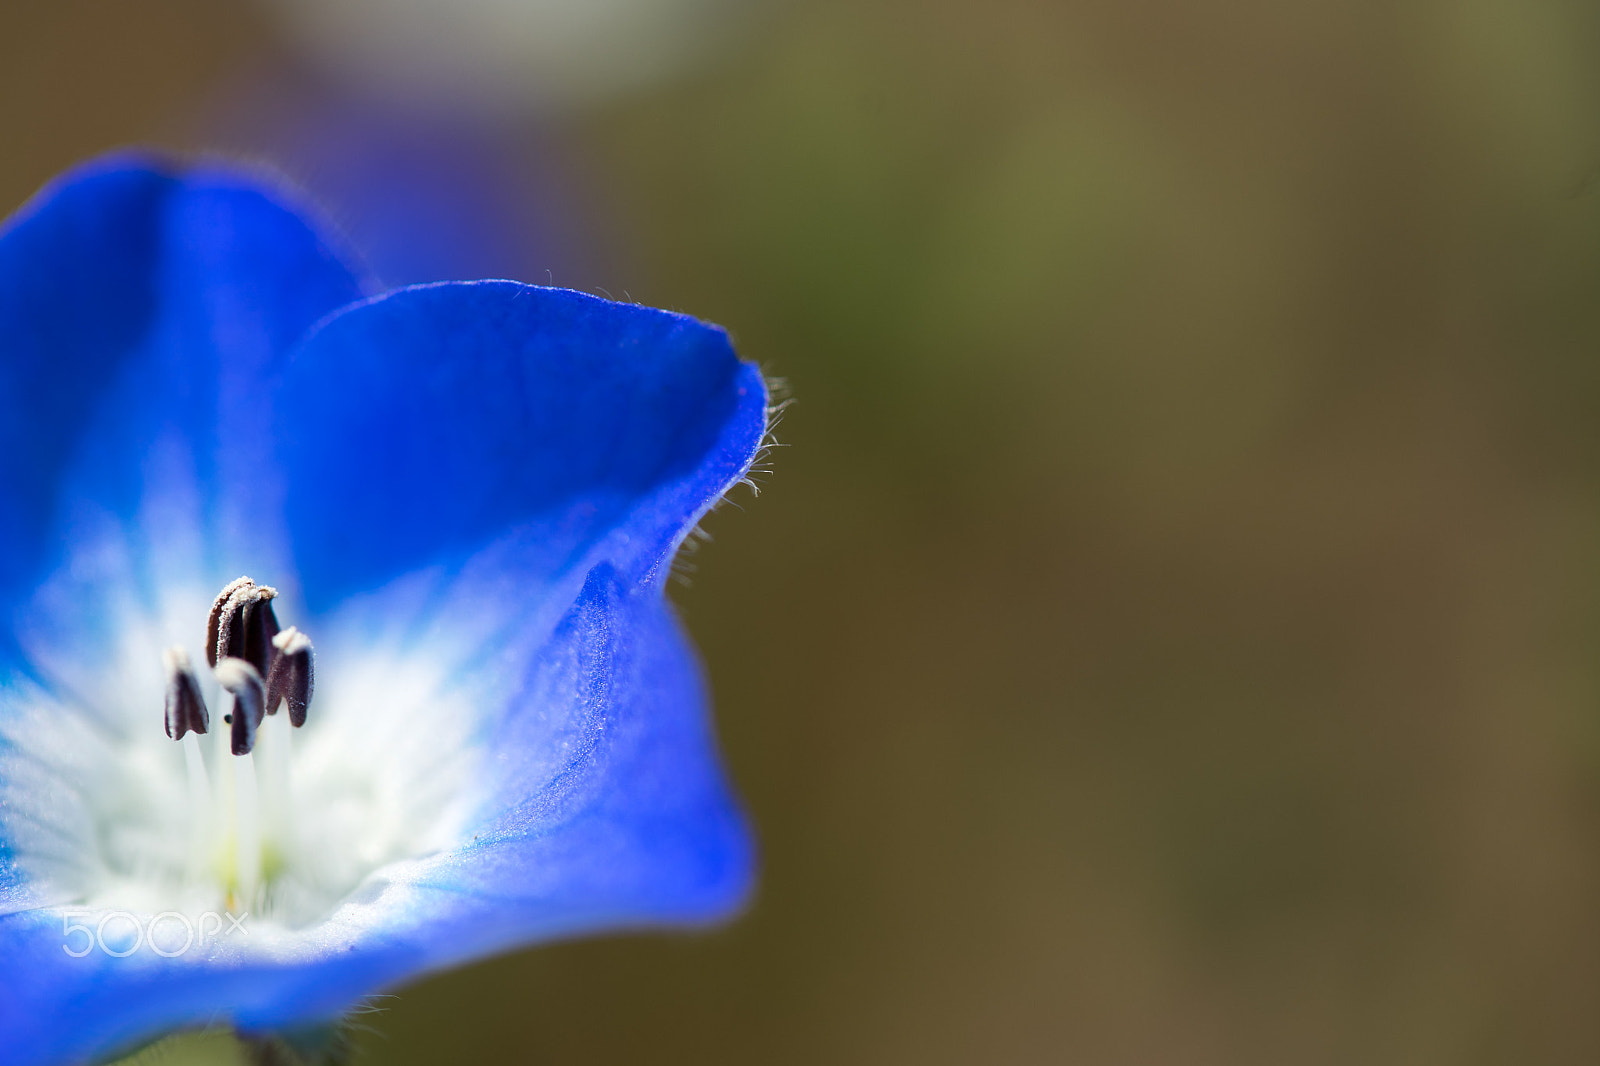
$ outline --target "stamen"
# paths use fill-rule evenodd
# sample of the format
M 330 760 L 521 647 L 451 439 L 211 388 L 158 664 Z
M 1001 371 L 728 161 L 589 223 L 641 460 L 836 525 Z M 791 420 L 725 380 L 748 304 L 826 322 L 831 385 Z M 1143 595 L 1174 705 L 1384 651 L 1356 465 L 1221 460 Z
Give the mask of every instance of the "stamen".
M 226 587 L 211 606 L 211 618 L 206 621 L 206 639 L 210 643 L 211 667 L 224 658 L 245 659 L 263 678 L 272 664 L 272 637 L 278 634 L 278 617 L 272 609 L 272 602 L 279 592 L 274 587 L 253 583 L 250 578 L 239 578 Z
M 225 587 L 213 602 L 207 624 L 207 656 L 219 684 L 232 696 L 223 721 L 230 728 L 218 731 L 210 776 L 193 734 L 208 732 L 208 715 L 187 656 L 176 648 L 165 654 L 168 675 L 167 732 L 184 740 L 190 779 L 190 801 L 194 810 L 190 864 L 198 872 L 210 863 L 229 907 L 253 905 L 266 880 L 274 877 L 273 855 L 281 855 L 293 835 L 289 797 L 290 728 L 303 725 L 313 690 L 313 650 L 310 640 L 294 626 L 281 631 L 272 603 L 278 591 L 242 576 Z M 275 714 L 280 704 L 288 705 L 288 723 L 261 731 L 267 714 Z M 253 754 L 259 741 L 261 762 L 258 772 Z
M 246 602 L 254 599 L 254 584 L 242 585 L 235 581 L 234 590 L 220 609 L 213 664 L 227 657 L 244 658 L 245 621 L 244 610 Z
M 162 654 L 168 677 L 165 705 L 165 727 L 168 738 L 181 741 L 187 732 L 205 734 L 208 730 L 208 713 L 187 653 L 181 647 L 172 647 Z
M 258 791 L 253 757 L 247 752 L 235 761 L 236 783 L 235 809 L 237 889 L 241 906 L 247 910 L 254 910 L 256 889 L 260 881 L 262 866 L 262 842 L 260 828 Z M 236 714 L 236 719 L 245 716 Z
M 265 692 L 264 683 L 259 672 L 252 664 L 239 657 L 220 658 L 214 671 L 219 684 L 233 695 L 235 700 L 232 722 L 231 751 L 236 756 L 248 755 L 254 747 L 256 732 L 264 715 Z
M 231 750 L 233 755 L 234 787 L 233 821 L 235 829 L 235 871 L 239 896 L 245 909 L 252 907 L 261 872 L 261 844 L 259 806 L 255 769 L 251 751 L 255 744 L 257 729 L 264 716 L 264 683 L 260 674 L 252 664 L 240 658 L 226 657 L 219 660 L 214 672 L 219 684 L 233 695 Z
M 253 591 L 253 598 L 247 599 L 243 606 L 243 657 L 253 665 L 264 678 L 270 671 L 274 638 L 279 634 L 279 625 L 271 602 L 277 595 L 277 589 L 265 586 L 257 586 Z
M 266 696 L 266 711 L 275 715 L 281 702 L 287 701 L 290 722 L 296 728 L 303 726 L 313 691 L 313 650 L 309 638 L 295 627 L 291 626 L 274 636 L 272 643 L 276 650 L 267 679 Z
M 241 590 L 253 586 L 253 580 L 247 576 L 241 576 L 223 588 L 215 600 L 210 611 L 207 628 L 206 651 L 208 665 L 215 667 L 219 658 L 225 654 L 226 639 L 221 632 L 225 618 L 231 625 L 232 613 L 228 608 L 231 599 Z

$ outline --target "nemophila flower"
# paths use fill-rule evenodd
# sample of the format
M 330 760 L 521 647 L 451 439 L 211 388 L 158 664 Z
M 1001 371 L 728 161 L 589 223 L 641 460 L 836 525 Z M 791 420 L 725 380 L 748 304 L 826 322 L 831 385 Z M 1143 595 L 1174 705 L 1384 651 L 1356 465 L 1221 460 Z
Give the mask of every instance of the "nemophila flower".
M 532 941 L 597 929 L 711 921 L 736 909 L 749 887 L 752 848 L 715 753 L 698 666 L 661 591 L 676 550 L 698 518 L 747 473 L 767 428 L 766 394 L 758 371 L 735 357 L 723 332 L 682 316 L 509 282 L 439 283 L 367 297 L 325 243 L 271 191 L 222 168 L 177 169 L 126 158 L 88 166 L 48 188 L 0 233 L 0 1056 L 8 1064 L 94 1061 L 175 1029 L 225 1023 L 258 1033 L 319 1022 L 408 977 Z

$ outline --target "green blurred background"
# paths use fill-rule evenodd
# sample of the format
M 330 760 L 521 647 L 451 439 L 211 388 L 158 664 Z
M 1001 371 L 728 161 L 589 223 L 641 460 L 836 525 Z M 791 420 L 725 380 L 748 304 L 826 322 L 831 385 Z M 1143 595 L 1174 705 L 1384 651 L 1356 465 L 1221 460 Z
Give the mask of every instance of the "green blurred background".
M 669 77 L 581 103 L 495 115 L 492 136 L 560 172 L 584 248 L 538 277 L 693 313 L 729 325 L 744 353 L 793 386 L 768 491 L 714 516 L 690 583 L 674 593 L 708 663 L 727 760 L 760 830 L 764 875 L 749 914 L 710 934 L 617 937 L 532 949 L 403 988 L 362 1021 L 361 1063 L 905 1063 L 1282 1064 L 1592 1063 L 1600 1061 L 1600 46 L 1600 8 L 1566 0 L 1146 0 L 792 0 Z M 9 208 L 71 162 L 120 143 L 249 148 L 253 133 L 221 104 L 250 85 L 317 98 L 322 82 L 275 10 L 218 0 L 60 1 L 0 13 L 0 198 Z

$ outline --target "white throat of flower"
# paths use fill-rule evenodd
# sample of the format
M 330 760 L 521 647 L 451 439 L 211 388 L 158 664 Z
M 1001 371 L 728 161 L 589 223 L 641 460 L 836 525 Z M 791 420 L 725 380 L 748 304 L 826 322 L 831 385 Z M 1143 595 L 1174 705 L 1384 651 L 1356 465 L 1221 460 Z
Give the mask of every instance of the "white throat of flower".
M 279 630 L 272 604 L 277 592 L 240 577 L 213 602 L 206 635 L 209 676 L 178 646 L 152 652 L 165 626 L 132 626 L 122 656 L 139 656 L 128 672 L 145 677 L 65 697 L 34 688 L 0 694 L 0 834 L 42 905 L 149 916 L 175 911 L 196 920 L 212 912 L 252 915 L 250 948 L 288 947 L 336 912 L 387 866 L 439 852 L 458 842 L 472 808 L 472 783 L 479 772 L 470 738 L 473 711 L 427 663 L 376 652 L 342 655 L 353 643 L 335 640 L 337 668 L 313 698 L 314 652 L 308 637 L 293 626 Z M 149 660 L 160 662 L 166 676 L 165 735 L 154 719 Z M 430 732 L 404 728 L 422 715 L 459 724 Z
M 292 731 L 304 725 L 313 692 L 313 653 L 310 639 L 293 626 L 280 631 L 272 603 L 278 591 L 242 577 L 227 585 L 214 601 L 208 620 L 206 654 L 217 682 L 228 694 L 231 707 L 215 734 L 213 773 L 208 771 L 198 738 L 210 730 L 209 714 L 199 682 L 183 647 L 169 647 L 163 655 L 167 678 L 165 721 L 167 736 L 183 745 L 191 816 L 186 871 L 192 880 L 215 879 L 229 913 L 258 907 L 264 887 L 277 879 L 295 843 L 290 781 Z

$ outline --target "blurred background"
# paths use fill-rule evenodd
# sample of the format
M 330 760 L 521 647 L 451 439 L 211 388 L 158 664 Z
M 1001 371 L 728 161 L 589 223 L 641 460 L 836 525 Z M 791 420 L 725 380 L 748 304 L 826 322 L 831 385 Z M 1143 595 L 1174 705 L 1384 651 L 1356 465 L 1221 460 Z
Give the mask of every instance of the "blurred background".
M 630 936 L 540 947 L 406 987 L 363 1022 L 360 1063 L 890 1063 L 1281 1064 L 1596 1063 L 1600 1054 L 1600 8 L 1573 0 L 722 0 L 59 0 L 0 12 L 0 198 L 8 208 L 73 161 L 124 143 L 220 149 L 289 173 L 386 282 L 505 274 L 683 310 L 720 323 L 794 394 L 766 492 L 717 513 L 678 602 L 708 661 L 728 763 L 760 829 L 764 877 L 750 913 L 710 934 Z

